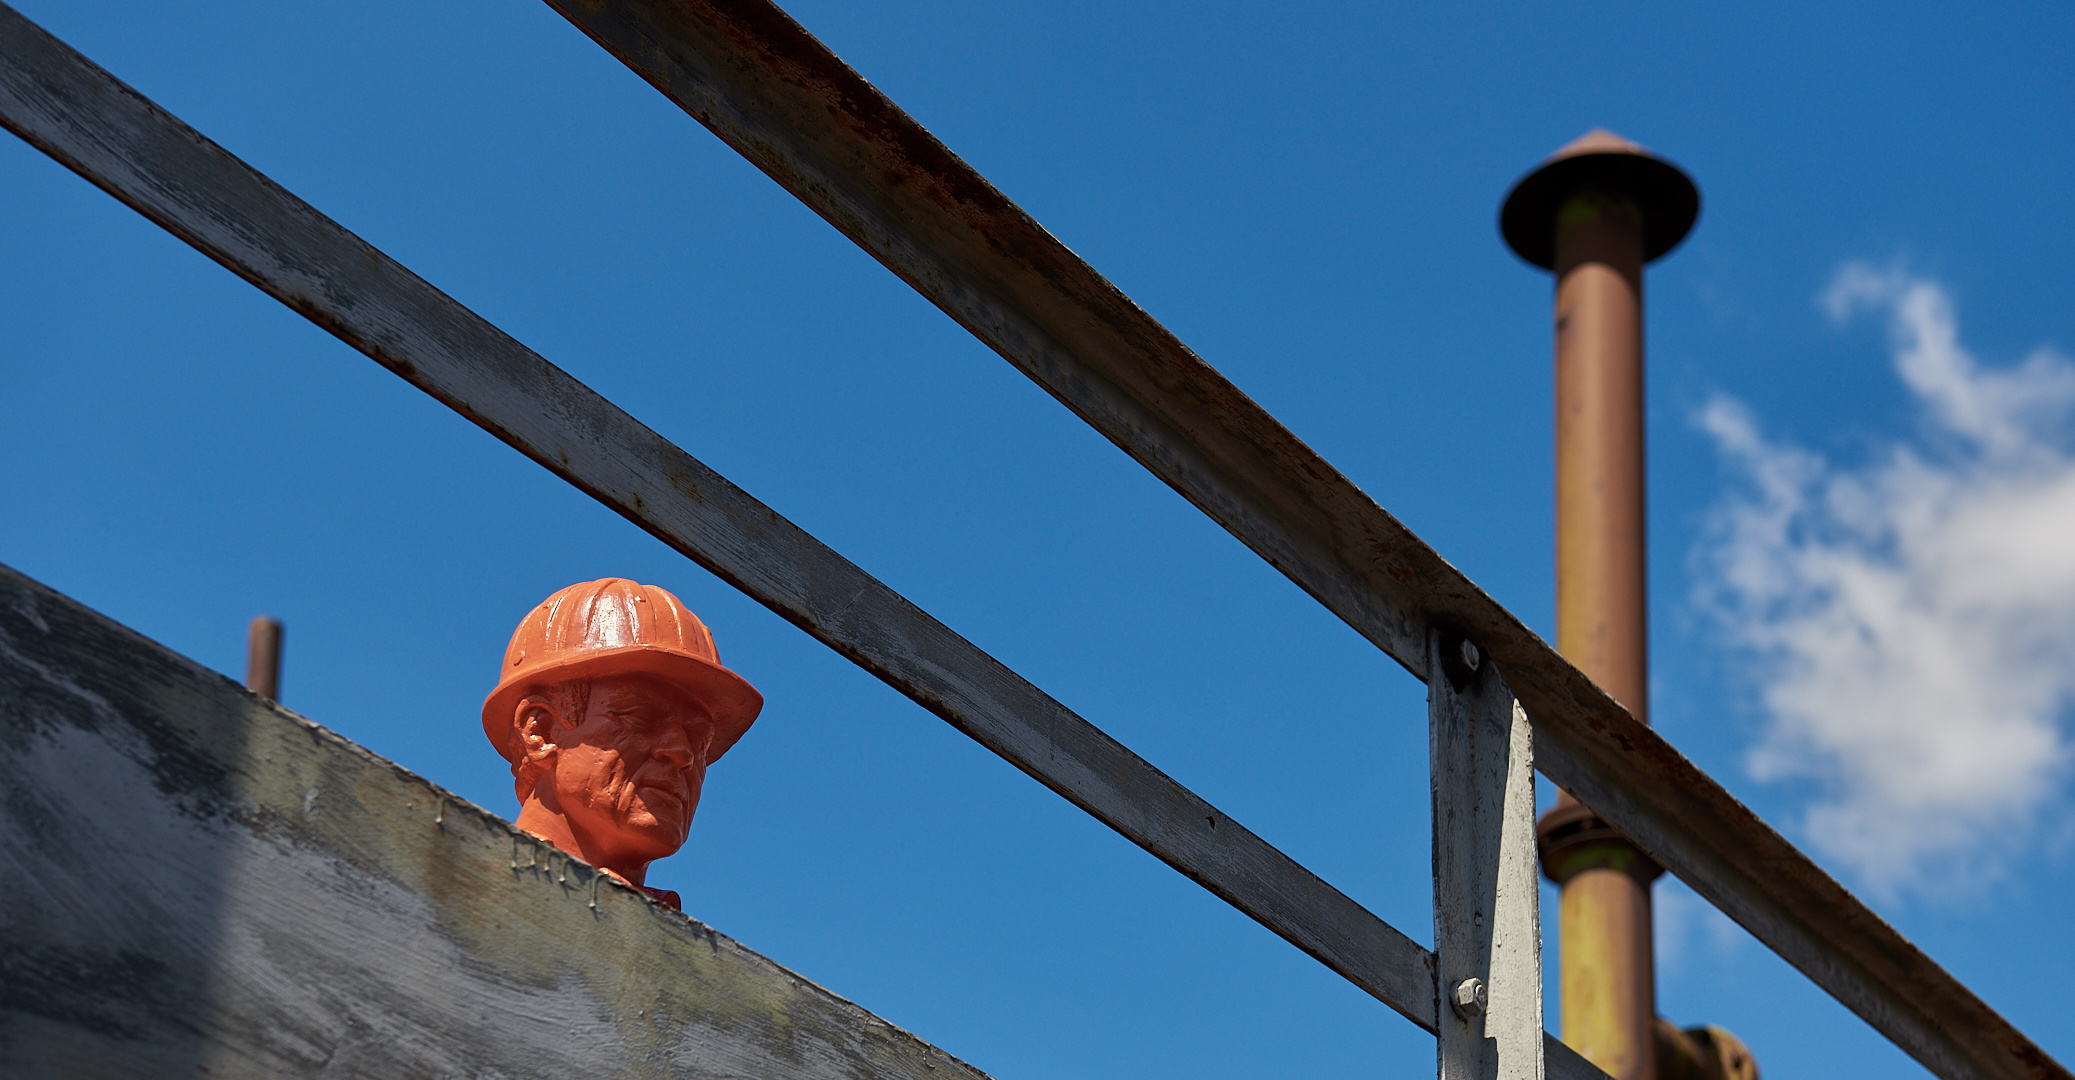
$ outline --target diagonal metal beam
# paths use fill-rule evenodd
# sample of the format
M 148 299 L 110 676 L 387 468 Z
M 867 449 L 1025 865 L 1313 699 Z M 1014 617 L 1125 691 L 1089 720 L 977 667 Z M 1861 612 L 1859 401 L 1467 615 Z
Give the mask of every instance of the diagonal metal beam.
M 860 569 L 561 370 L 245 164 L 23 17 L 0 3 L 0 124 L 172 233 L 775 611 L 1424 1028 L 1435 1030 L 1435 980 L 1432 954 Z
M 1711 779 L 1620 706 L 768 0 L 546 0 L 558 12 L 1423 681 L 1428 630 L 1462 633 L 1496 661 L 1533 722 L 1539 766 L 1699 892 L 1935 1073 L 1950 1080 L 2070 1077 L 2067 1071 Z

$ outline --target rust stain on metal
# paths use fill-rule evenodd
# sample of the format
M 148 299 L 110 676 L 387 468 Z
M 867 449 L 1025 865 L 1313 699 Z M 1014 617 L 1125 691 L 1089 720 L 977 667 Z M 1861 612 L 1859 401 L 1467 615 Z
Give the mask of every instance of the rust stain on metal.
M 960 206 L 985 218 L 1015 209 L 1008 199 L 800 25 L 775 5 L 752 2 L 696 5 L 709 14 L 710 21 L 741 51 L 763 58 L 773 71 L 782 71 L 823 98 L 830 114 L 878 145 L 892 188 L 911 184 L 937 204 L 948 209 Z
M 679 464 L 672 463 L 664 468 L 664 479 L 675 490 L 697 503 L 704 504 L 706 500 L 696 479 L 690 470 Z

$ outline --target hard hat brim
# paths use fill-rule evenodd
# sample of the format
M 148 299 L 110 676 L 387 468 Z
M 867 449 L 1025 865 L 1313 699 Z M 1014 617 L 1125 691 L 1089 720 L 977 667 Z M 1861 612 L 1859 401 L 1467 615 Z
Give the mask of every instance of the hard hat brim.
M 583 652 L 580 656 L 513 670 L 484 701 L 482 719 L 486 736 L 508 761 L 516 761 L 517 749 L 512 743 L 514 713 L 519 702 L 536 689 L 577 678 L 590 679 L 623 675 L 647 675 L 682 688 L 708 709 L 716 726 L 707 763 L 716 761 L 744 735 L 762 710 L 763 696 L 739 675 L 713 662 L 672 649 L 651 645 L 637 645 Z

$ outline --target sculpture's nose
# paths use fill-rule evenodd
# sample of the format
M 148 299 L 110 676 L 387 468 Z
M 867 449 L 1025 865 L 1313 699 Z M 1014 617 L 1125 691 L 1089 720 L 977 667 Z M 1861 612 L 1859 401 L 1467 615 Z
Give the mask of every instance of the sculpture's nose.
M 691 741 L 681 725 L 670 724 L 666 726 L 658 741 L 651 751 L 651 756 L 661 759 L 678 768 L 683 768 L 690 765 L 694 757 Z

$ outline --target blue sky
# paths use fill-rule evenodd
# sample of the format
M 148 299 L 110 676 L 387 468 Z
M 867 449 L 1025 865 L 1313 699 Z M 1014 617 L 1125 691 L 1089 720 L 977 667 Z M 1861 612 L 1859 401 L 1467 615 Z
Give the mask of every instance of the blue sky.
M 1705 196 L 1699 227 L 1649 275 L 1653 716 L 1668 736 L 2064 1062 L 2075 1061 L 2067 755 L 2075 604 L 2065 586 L 2070 430 L 2059 374 L 2075 344 L 2075 224 L 2066 198 L 2075 142 L 2065 6 L 1309 6 L 812 3 L 788 11 L 1530 625 L 1551 627 L 1548 282 L 1498 242 L 1495 207 L 1512 179 L 1589 126 L 1609 126 L 1686 166 Z M 614 574 L 671 587 L 714 627 L 725 659 L 767 695 L 764 719 L 713 773 L 688 849 L 651 875 L 719 929 L 1002 1078 L 1426 1074 L 1433 1040 L 890 690 L 18 141 L 0 143 L 0 560 L 224 672 L 241 672 L 244 621 L 263 610 L 287 621 L 286 705 L 499 812 L 514 811 L 508 776 L 473 719 L 517 617 L 562 584 Z M 272 5 L 22 1 L 23 13 L 718 469 L 1414 937 L 1430 941 L 1423 689 L 542 5 L 372 2 L 307 13 Z M 1770 1077 L 1923 1075 L 1868 1028 L 1678 886 L 1660 886 L 1660 1011 L 1744 1035 Z M 1841 652 L 1832 646 L 1882 612 L 1885 596 L 1925 631 Z

